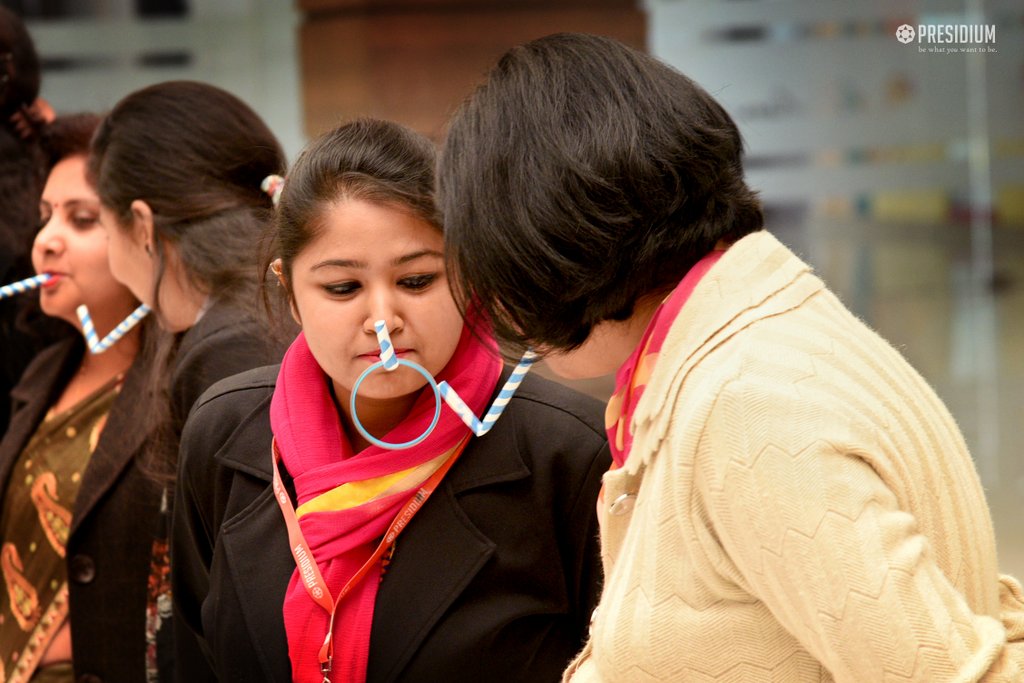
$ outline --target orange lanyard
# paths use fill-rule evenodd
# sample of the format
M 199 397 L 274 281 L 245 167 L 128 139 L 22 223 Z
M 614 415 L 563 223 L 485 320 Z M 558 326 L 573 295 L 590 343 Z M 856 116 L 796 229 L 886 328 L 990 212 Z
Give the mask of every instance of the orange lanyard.
M 281 456 L 276 444 L 276 440 L 272 440 L 273 490 L 285 520 L 289 538 L 290 548 L 304 586 L 310 597 L 330 615 L 329 627 L 319 654 L 324 683 L 329 683 L 333 657 L 333 631 L 336 612 L 341 601 L 371 570 L 376 563 L 388 550 L 393 548 L 395 540 L 435 490 L 444 476 L 462 453 L 469 441 L 467 436 L 456 448 L 453 453 L 422 485 L 396 515 L 372 555 L 342 588 L 337 597 L 333 598 L 303 535 L 290 498 L 282 483 L 278 466 Z

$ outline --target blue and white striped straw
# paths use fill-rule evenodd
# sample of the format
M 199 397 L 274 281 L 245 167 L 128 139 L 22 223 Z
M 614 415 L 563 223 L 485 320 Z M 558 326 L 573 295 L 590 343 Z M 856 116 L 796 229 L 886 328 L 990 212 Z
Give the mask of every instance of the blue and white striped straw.
M 40 286 L 51 278 L 50 274 L 44 273 L 0 287 L 0 299 L 27 292 Z
M 380 361 L 386 371 L 392 371 L 398 368 L 399 366 L 389 334 L 385 320 L 379 320 L 374 323 L 380 349 Z
M 442 398 L 456 414 L 469 428 L 473 433 L 479 436 L 482 429 L 482 424 L 476 417 L 471 410 L 446 381 L 442 381 L 438 386 Z
M 105 352 L 118 341 L 150 312 L 150 308 L 143 303 L 101 340 L 99 340 L 92 320 L 87 308 L 84 304 L 77 307 L 76 311 L 82 325 L 83 334 L 90 351 L 94 354 L 99 354 Z
M 478 419 L 457 393 L 445 380 L 438 385 L 442 397 L 445 401 L 476 436 L 484 436 L 495 424 L 537 359 L 537 355 L 528 349 L 510 376 L 482 420 Z
M 537 354 L 528 350 L 515 368 L 482 420 L 478 419 L 453 388 L 445 380 L 439 383 L 438 388 L 443 399 L 476 436 L 482 436 L 488 432 L 497 421 L 526 376 L 538 358 Z M 380 349 L 380 362 L 384 369 L 390 371 L 399 367 L 399 362 L 395 354 L 385 320 L 379 320 L 374 323 Z

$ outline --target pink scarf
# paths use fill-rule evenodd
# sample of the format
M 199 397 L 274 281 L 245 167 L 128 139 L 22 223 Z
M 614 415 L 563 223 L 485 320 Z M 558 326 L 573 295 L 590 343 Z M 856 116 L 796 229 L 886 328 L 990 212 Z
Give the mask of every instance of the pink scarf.
M 286 469 L 294 478 L 300 527 L 333 596 L 369 559 L 392 519 L 436 466 L 471 433 L 450 409 L 442 409 L 438 425 L 424 441 L 406 450 L 388 450 L 372 445 L 357 453 L 353 453 L 328 389 L 329 380 L 312 355 L 303 333 L 298 336 L 285 354 L 270 408 L 271 426 Z M 382 567 L 357 584 L 338 606 L 331 680 L 335 682 L 365 682 L 372 619 Z M 284 601 L 283 613 L 294 682 L 321 683 L 318 653 L 328 629 L 329 614 L 308 596 L 297 569 L 293 572 Z M 451 360 L 436 379 L 447 380 L 477 415 L 482 413 L 497 384 L 503 366 L 495 347 L 481 342 L 466 326 Z M 425 387 L 406 419 L 381 439 L 390 442 L 405 442 L 421 434 L 433 417 L 435 403 L 432 391 Z M 303 514 L 304 503 L 314 510 Z
M 613 462 L 612 469 L 617 469 L 625 463 L 631 449 L 633 436 L 630 426 L 633 414 L 657 361 L 662 346 L 672 325 L 700 280 L 721 257 L 725 251 L 712 251 L 692 267 L 669 296 L 662 302 L 649 323 L 639 344 L 617 372 L 615 389 L 606 408 L 605 420 Z

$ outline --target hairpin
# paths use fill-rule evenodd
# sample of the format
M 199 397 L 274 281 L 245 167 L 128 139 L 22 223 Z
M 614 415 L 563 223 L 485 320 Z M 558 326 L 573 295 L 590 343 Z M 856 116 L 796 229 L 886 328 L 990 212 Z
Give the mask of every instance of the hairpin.
M 262 191 L 266 193 L 271 199 L 274 206 L 278 205 L 285 181 L 285 178 L 276 174 L 271 174 L 264 178 L 260 186 Z

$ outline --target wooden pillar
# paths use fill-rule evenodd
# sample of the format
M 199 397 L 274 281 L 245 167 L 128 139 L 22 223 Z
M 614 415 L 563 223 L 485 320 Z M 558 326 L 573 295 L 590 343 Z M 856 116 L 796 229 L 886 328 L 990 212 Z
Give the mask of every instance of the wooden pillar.
M 313 136 L 353 117 L 364 116 L 392 119 L 439 140 L 449 115 L 480 81 L 501 54 L 513 46 L 544 35 L 568 30 L 608 35 L 640 48 L 646 48 L 646 22 L 637 0 L 520 0 L 516 2 L 453 2 L 449 0 L 423 0 L 400 2 L 384 0 L 297 0 L 306 17 L 300 32 L 302 82 L 306 134 Z

